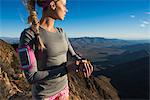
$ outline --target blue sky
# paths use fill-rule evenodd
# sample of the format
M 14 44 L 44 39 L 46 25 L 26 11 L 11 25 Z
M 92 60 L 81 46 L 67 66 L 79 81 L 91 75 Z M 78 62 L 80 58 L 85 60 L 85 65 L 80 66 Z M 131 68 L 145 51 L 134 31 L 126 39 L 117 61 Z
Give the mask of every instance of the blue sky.
M 81 37 L 85 36 L 92 37 L 103 37 L 110 38 L 131 39 L 150 39 L 150 1 L 148 0 L 68 0 L 67 3 L 68 12 L 66 16 L 64 21 L 56 21 L 56 22 L 55 26 L 64 28 L 65 32 L 67 33 L 68 37 Z M 0 0 L 0 37 L 19 37 L 24 28 L 28 27 L 27 20 L 28 13 L 26 9 L 22 3 L 21 0 Z M 37 7 L 37 10 L 39 14 L 39 19 L 41 16 L 41 9 Z

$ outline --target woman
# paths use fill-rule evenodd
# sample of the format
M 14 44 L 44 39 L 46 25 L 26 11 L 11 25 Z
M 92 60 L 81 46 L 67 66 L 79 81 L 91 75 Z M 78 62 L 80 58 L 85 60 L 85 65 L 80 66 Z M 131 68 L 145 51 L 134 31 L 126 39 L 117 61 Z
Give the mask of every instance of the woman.
M 89 77 L 93 71 L 93 67 L 89 61 L 83 59 L 75 53 L 66 35 L 61 28 L 55 28 L 54 26 L 55 20 L 64 20 L 64 18 L 68 10 L 67 11 L 66 4 L 66 0 L 30 0 L 27 2 L 30 15 L 28 18 L 28 21 L 31 25 L 32 26 L 26 29 L 21 33 L 19 47 L 19 53 L 21 61 L 21 65 L 22 69 L 25 74 L 27 80 L 31 85 L 32 83 L 32 91 L 33 99 L 36 100 L 69 100 L 69 91 L 68 84 L 67 73 L 71 73 L 81 71 L 83 72 L 85 77 Z M 42 7 L 42 16 L 40 20 L 41 21 L 38 21 L 35 9 L 35 4 L 37 3 L 39 7 Z M 73 63 L 69 64 L 65 63 L 67 62 L 67 54 L 71 55 L 71 57 L 73 61 Z M 27 51 L 25 55 L 25 52 L 22 51 Z M 22 54 L 24 55 L 26 56 L 22 56 Z M 30 67 L 29 63 L 31 63 Z

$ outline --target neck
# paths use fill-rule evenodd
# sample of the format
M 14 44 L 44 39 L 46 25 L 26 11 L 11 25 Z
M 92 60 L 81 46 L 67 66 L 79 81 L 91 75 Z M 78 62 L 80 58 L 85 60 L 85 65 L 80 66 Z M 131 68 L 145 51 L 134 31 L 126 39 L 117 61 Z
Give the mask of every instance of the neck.
M 55 32 L 54 23 L 55 21 L 56 20 L 50 17 L 44 17 L 43 15 L 40 21 L 40 25 L 45 29 L 48 31 L 53 32 Z

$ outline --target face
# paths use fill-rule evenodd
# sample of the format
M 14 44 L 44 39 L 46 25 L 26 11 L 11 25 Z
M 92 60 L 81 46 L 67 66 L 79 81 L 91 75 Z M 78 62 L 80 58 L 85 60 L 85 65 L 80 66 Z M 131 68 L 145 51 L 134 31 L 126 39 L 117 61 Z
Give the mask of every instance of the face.
M 56 13 L 57 19 L 64 20 L 64 18 L 66 14 L 68 11 L 66 7 L 66 0 L 60 0 L 56 2 Z

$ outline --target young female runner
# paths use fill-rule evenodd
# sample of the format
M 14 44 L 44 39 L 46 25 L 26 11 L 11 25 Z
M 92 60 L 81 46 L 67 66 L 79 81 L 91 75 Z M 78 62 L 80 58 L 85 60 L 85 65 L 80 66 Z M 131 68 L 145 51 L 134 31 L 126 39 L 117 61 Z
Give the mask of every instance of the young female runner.
M 32 83 L 32 91 L 33 99 L 36 100 L 69 100 L 69 91 L 67 73 L 71 73 L 75 72 L 82 71 L 85 77 L 89 77 L 93 71 L 93 67 L 90 62 L 86 60 L 81 58 L 80 56 L 76 54 L 71 45 L 65 33 L 62 28 L 58 28 L 54 26 L 55 20 L 64 20 L 65 15 L 68 11 L 66 7 L 66 0 L 28 0 L 27 4 L 30 14 L 29 18 L 28 16 L 28 21 L 31 26 L 23 31 L 21 34 L 20 39 L 18 52 L 19 52 L 21 63 L 21 67 L 24 73 L 27 80 L 31 85 Z M 35 10 L 35 6 L 36 2 L 39 7 L 42 7 L 42 16 L 40 20 L 38 20 L 37 15 Z M 67 64 L 67 54 L 71 55 L 71 57 L 73 61 L 74 62 L 68 65 Z

